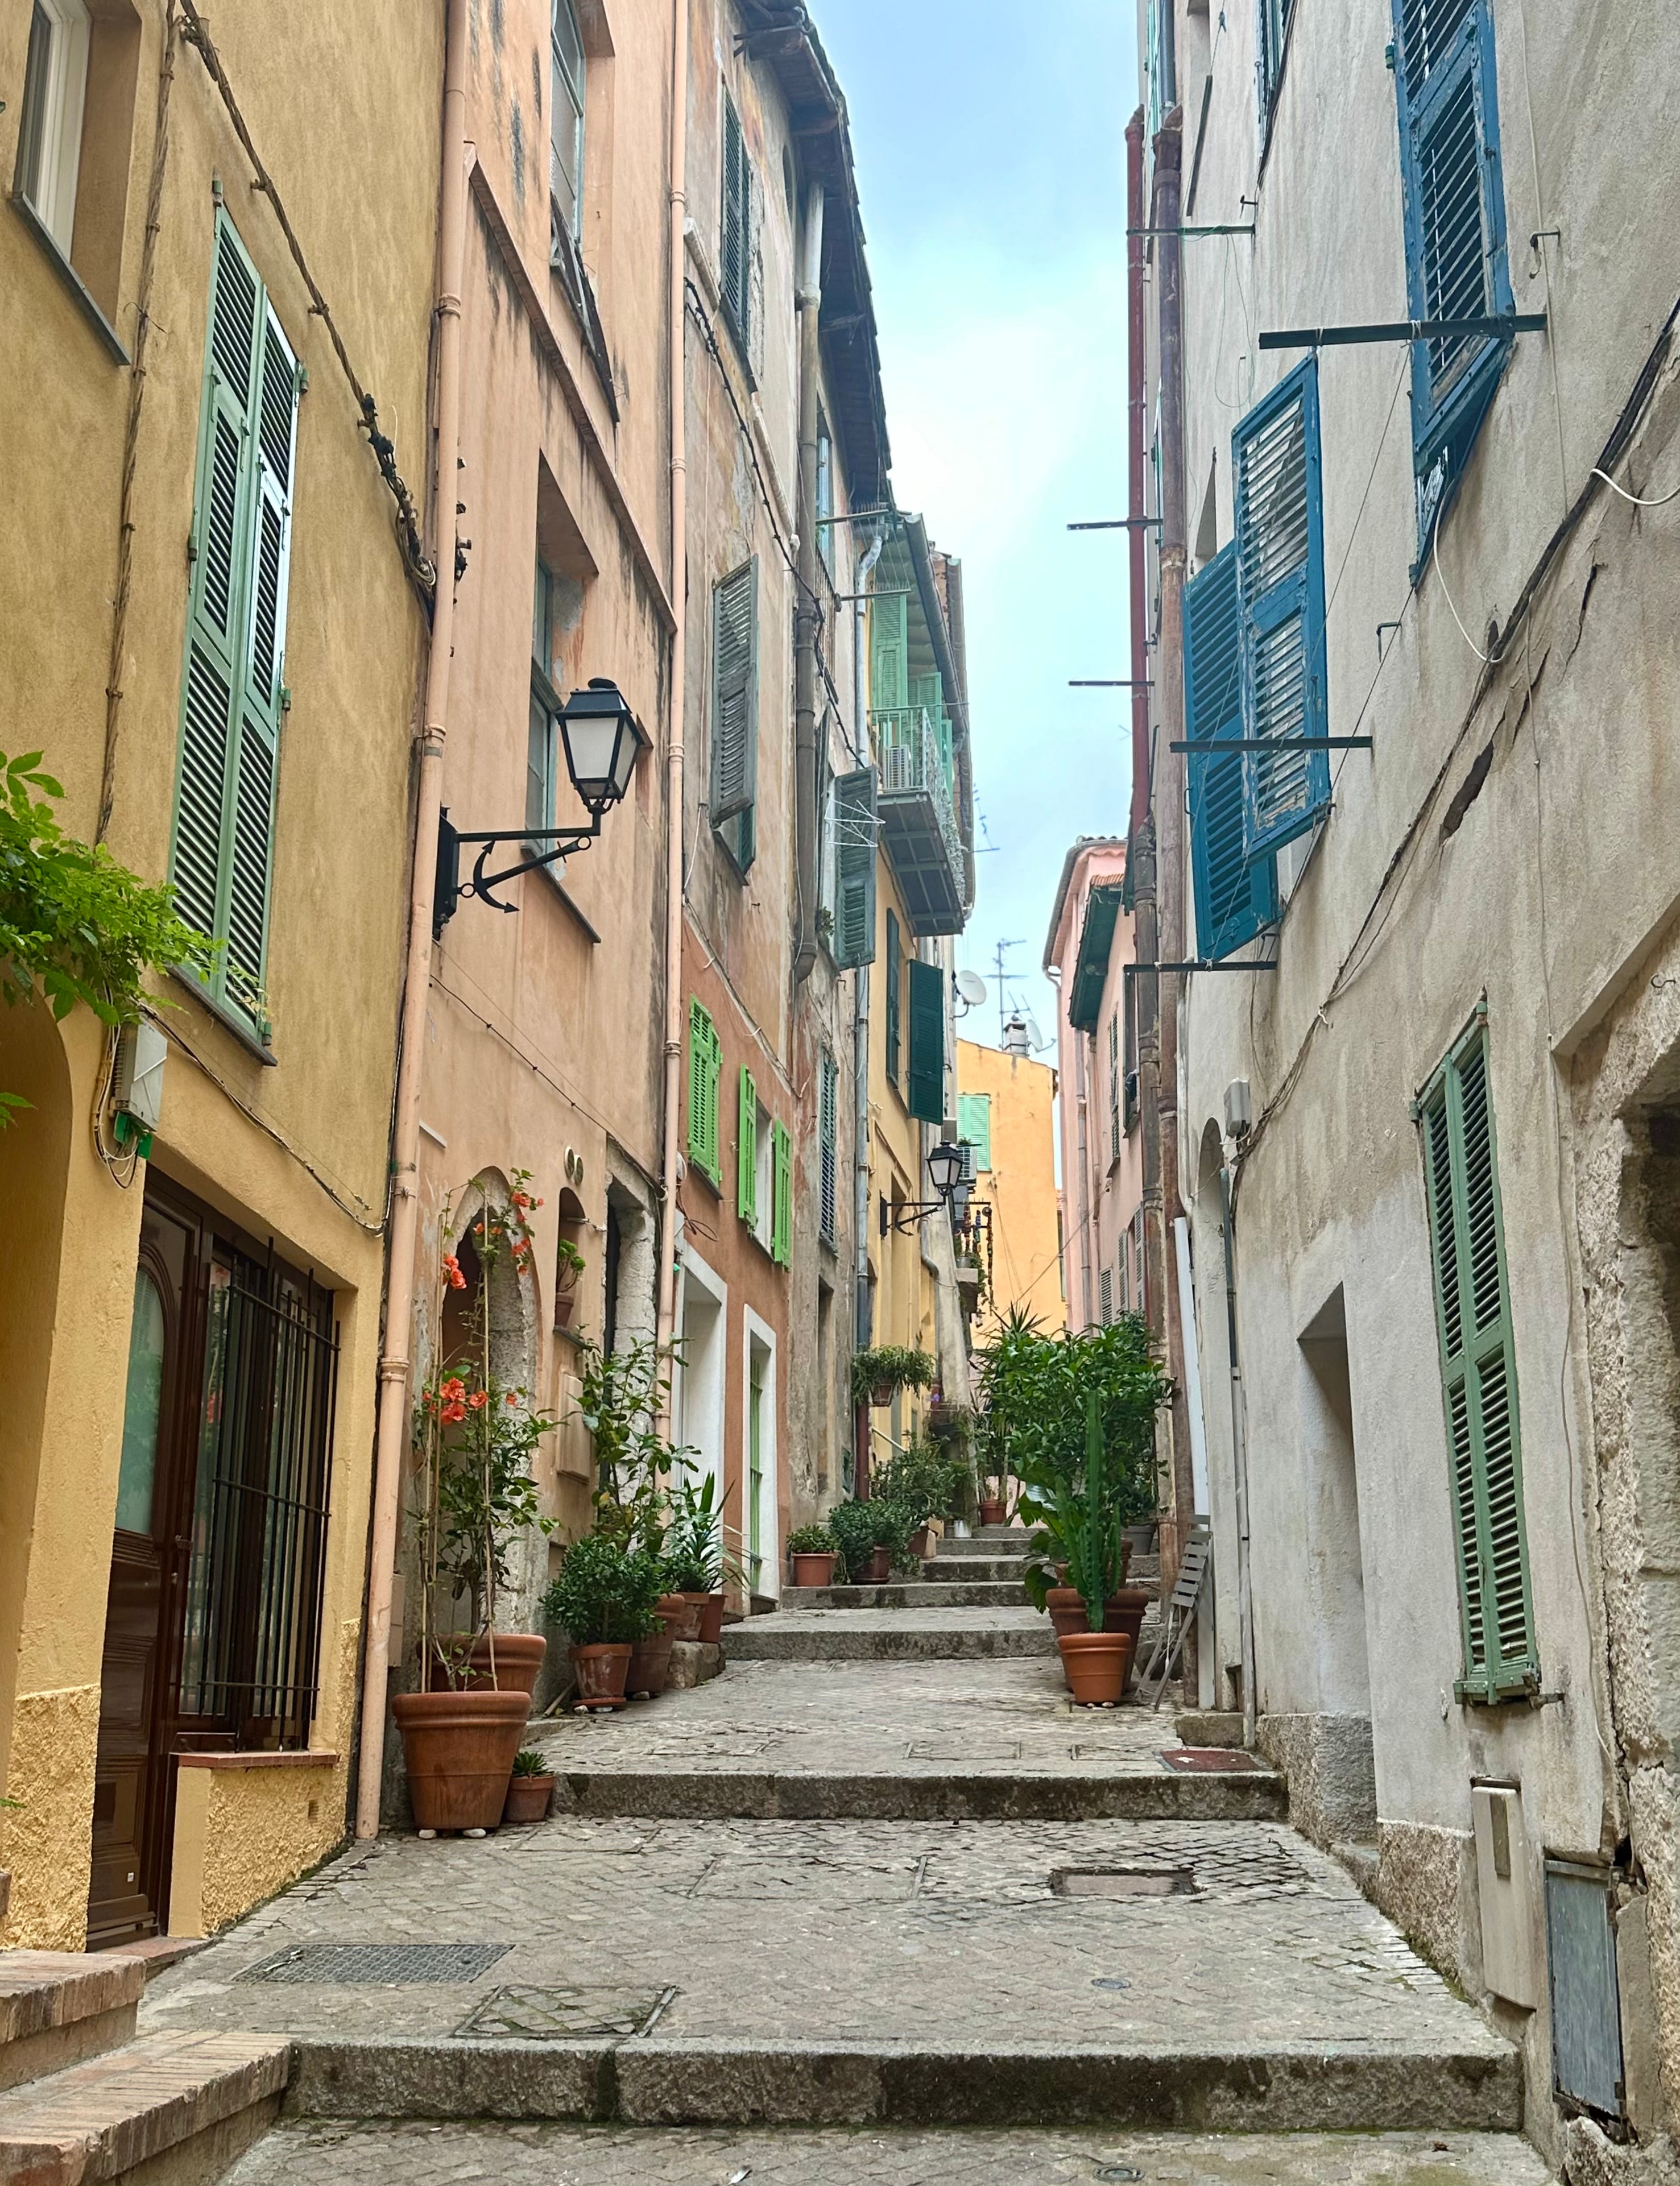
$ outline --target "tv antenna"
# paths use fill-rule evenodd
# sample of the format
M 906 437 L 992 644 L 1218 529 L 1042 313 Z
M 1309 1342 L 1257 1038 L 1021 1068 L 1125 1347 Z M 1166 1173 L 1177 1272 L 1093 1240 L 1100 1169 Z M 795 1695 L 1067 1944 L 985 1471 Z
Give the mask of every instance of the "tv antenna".
M 994 951 L 995 972 L 1000 1012 L 1000 1045 L 1005 1043 L 1009 1013 L 1005 991 L 1005 952 L 1013 947 L 1025 945 L 1025 937 L 1001 939 L 997 942 Z

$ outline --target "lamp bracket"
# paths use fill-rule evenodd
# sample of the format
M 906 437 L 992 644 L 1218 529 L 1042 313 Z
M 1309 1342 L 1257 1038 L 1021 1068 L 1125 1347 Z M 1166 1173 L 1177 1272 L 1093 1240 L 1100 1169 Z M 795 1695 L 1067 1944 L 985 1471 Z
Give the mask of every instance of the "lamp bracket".
M 446 808 L 440 818 L 434 911 L 434 935 L 436 939 L 462 898 L 474 897 L 501 912 L 512 914 L 518 905 L 500 900 L 492 891 L 504 882 L 550 864 L 588 847 L 601 833 L 602 813 L 594 810 L 588 827 L 544 828 L 524 827 L 496 831 L 459 831 L 448 820 Z M 493 851 L 501 844 L 550 842 L 554 846 L 492 873 L 484 871 Z M 461 848 L 465 844 L 480 845 L 471 879 L 463 884 L 459 877 Z
M 943 1197 L 930 1202 L 901 1202 L 896 1214 L 891 1212 L 889 1202 L 882 1197 L 880 1213 L 880 1234 L 884 1237 L 893 1231 L 910 1234 L 923 1218 L 949 1207 L 949 1202 Z

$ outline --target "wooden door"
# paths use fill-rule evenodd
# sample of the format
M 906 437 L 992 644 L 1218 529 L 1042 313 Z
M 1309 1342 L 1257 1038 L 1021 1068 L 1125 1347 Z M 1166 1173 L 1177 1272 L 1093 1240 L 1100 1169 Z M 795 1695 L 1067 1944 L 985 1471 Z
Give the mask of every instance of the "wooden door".
M 176 1666 L 197 1438 L 193 1302 L 199 1286 L 199 1239 L 196 1224 L 161 1204 L 148 1185 L 135 1275 L 122 1449 L 101 1679 L 101 1712 L 94 1794 L 88 1947 L 108 1947 L 159 1931 L 166 1922 L 171 1785 L 167 1757 L 175 1742 Z

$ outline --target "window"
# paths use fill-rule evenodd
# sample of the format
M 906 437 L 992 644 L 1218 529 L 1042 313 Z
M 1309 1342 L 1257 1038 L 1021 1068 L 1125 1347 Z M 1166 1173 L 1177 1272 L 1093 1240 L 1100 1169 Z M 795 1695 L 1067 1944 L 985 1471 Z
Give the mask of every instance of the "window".
M 1420 1102 L 1445 1413 L 1459 1571 L 1464 1670 L 1457 1688 L 1460 1699 L 1488 1702 L 1523 1696 L 1538 1687 L 1538 1673 L 1523 1509 L 1517 1392 L 1485 1021 L 1481 1012 L 1444 1061 Z
M 1269 853 L 1250 864 L 1246 855 L 1243 819 L 1243 758 L 1239 750 L 1224 758 L 1194 751 L 1189 756 L 1188 786 L 1197 956 L 1216 961 L 1231 955 L 1277 916 L 1275 861 Z M 1190 742 L 1230 741 L 1242 736 L 1240 630 L 1236 547 L 1233 541 L 1185 586 L 1183 606 L 1186 737 Z M 1128 1051 L 1134 1051 L 1134 993 L 1128 1012 Z
M 792 1202 L 792 1138 L 785 1125 L 779 1119 L 771 1124 L 770 1135 L 771 1162 L 771 1208 L 770 1249 L 776 1264 L 787 1267 L 791 1260 Z
M 1111 1163 L 1119 1160 L 1122 1149 L 1122 1104 L 1119 1027 L 1119 1012 L 1117 1009 L 1111 1013 L 1108 1023 L 1108 1081 Z
M 583 181 L 586 59 L 573 0 L 552 0 L 551 20 L 551 144 L 550 179 L 552 256 L 557 260 L 565 245 L 574 244 L 580 233 Z
M 743 356 L 748 354 L 753 337 L 752 307 L 755 215 L 753 178 L 739 115 L 727 91 L 724 94 L 720 277 L 722 299 Z
M 913 959 L 909 961 L 909 1062 L 905 1099 L 911 1117 L 935 1124 L 942 1122 L 944 1115 L 944 1042 L 945 983 L 941 969 Z
M 1394 0 L 1397 99 L 1400 129 L 1409 312 L 1415 318 L 1464 318 L 1508 314 L 1514 309 L 1507 256 L 1491 0 Z M 1468 452 L 1509 351 L 1509 338 L 1464 334 L 1413 345 L 1412 401 L 1414 467 L 1419 481 L 1420 554 L 1425 547 L 1445 490 Z
M 958 1094 L 958 1139 L 973 1148 L 974 1169 L 986 1172 L 991 1169 L 990 1135 L 991 1124 L 989 1094 Z
M 71 255 L 92 27 L 84 0 L 34 0 L 28 43 L 15 186 L 66 260 Z
M 691 1001 L 689 1051 L 688 1160 L 716 1185 L 720 1174 L 719 1141 L 719 1091 L 720 1072 L 720 1047 L 712 1017 L 697 999 Z
M 1136 1129 L 1140 1116 L 1140 1090 L 1139 1068 L 1138 1005 L 1137 981 L 1134 978 L 1123 979 L 1123 1128 L 1128 1135 Z
M 837 1135 L 838 1077 L 837 1062 L 832 1054 L 824 1050 L 820 1057 L 819 1080 L 820 1240 L 832 1247 L 837 1243 Z
M 1313 827 L 1330 799 L 1328 752 L 1300 748 L 1302 739 L 1325 736 L 1327 711 L 1321 495 L 1316 359 L 1310 358 L 1270 393 L 1239 425 L 1234 436 L 1236 511 L 1237 590 L 1240 619 L 1242 734 L 1279 747 L 1244 753 L 1242 826 L 1244 861 L 1249 866 Z
M 1121 1233 L 1117 1256 L 1119 1301 L 1122 1312 L 1129 1314 L 1133 1310 L 1132 1294 L 1131 1235 L 1129 1226 Z
M 714 687 L 710 802 L 712 820 L 743 874 L 750 866 L 755 852 L 754 804 L 756 794 L 758 732 L 758 564 L 756 556 L 720 580 L 714 591 Z
M 217 218 L 192 541 L 188 629 L 171 872 L 179 912 L 190 925 L 226 944 L 204 984 L 207 995 L 266 1039 L 268 1032 L 264 991 L 275 785 L 280 720 L 287 700 L 283 675 L 299 375 L 296 361 L 226 211 Z
M 737 1215 L 750 1230 L 758 1228 L 759 1201 L 758 1178 L 760 1114 L 753 1073 L 744 1066 L 741 1070 L 738 1093 L 737 1163 Z
M 1131 1311 L 1140 1317 L 1146 1317 L 1148 1309 L 1148 1286 L 1144 1210 L 1140 1204 L 1135 1211 L 1129 1227 L 1129 1260 L 1131 1270 Z
M 856 968 L 875 961 L 876 906 L 876 773 L 871 766 L 837 777 L 833 786 L 835 840 L 836 902 L 833 945 L 834 960 L 840 968 Z
M 825 568 L 832 578 L 834 568 L 833 552 L 834 524 L 827 520 L 834 515 L 832 440 L 826 417 L 819 409 L 816 447 L 815 514 L 817 519 L 816 542 Z
M 887 985 L 885 1017 L 886 1064 L 888 1079 L 896 1089 L 899 1084 L 901 1039 L 900 1030 L 901 949 L 899 924 L 894 912 L 889 908 L 886 915 Z
M 550 680 L 555 657 L 556 578 L 539 557 L 535 570 L 525 812 L 526 825 L 537 833 L 554 827 L 560 750 L 559 712 L 562 703 Z M 539 842 L 532 846 L 540 850 L 549 846 Z
M 1267 141 L 1282 76 L 1290 29 L 1295 8 L 1295 0 L 1257 0 L 1257 70 L 1262 143 Z

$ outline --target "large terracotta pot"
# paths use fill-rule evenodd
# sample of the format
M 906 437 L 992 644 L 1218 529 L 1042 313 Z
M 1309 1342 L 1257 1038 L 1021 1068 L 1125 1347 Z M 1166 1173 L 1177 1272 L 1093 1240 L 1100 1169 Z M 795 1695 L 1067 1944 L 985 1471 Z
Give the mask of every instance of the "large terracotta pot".
M 927 1560 L 933 1551 L 929 1525 L 924 1524 L 911 1535 L 909 1544 L 909 1554 L 918 1561 Z
M 837 1555 L 833 1552 L 805 1552 L 793 1551 L 791 1557 L 794 1585 L 800 1587 L 826 1587 L 832 1583 Z
M 660 1632 L 633 1644 L 624 1690 L 628 1696 L 658 1697 L 665 1691 L 669 1679 L 674 1640 L 669 1632 Z
M 629 1642 L 572 1645 L 568 1656 L 578 1683 L 577 1706 L 587 1710 L 611 1710 L 624 1706 L 626 1681 L 633 1648 Z
M 1142 1623 L 1151 1597 L 1147 1589 L 1123 1587 L 1110 1597 L 1106 1606 L 1105 1632 L 1124 1632 L 1129 1639 L 1131 1651 L 1128 1661 L 1128 1684 L 1138 1666 L 1138 1656 Z
M 552 1773 L 536 1775 L 512 1776 L 508 1786 L 502 1819 L 507 1824 L 534 1823 L 546 1819 L 551 1797 L 557 1779 Z
M 718 1644 L 721 1639 L 724 1597 L 720 1591 L 710 1594 L 686 1593 L 682 1599 L 698 1608 L 700 1619 L 697 1637 L 703 1644 Z
M 1005 1523 L 1005 1507 L 1002 1499 L 981 1498 L 978 1503 L 978 1518 L 982 1527 L 1000 1527 Z
M 701 1620 L 701 1605 L 706 1597 L 675 1593 L 660 1595 L 656 1606 L 656 1613 L 663 1621 L 665 1633 L 672 1640 L 693 1641 L 698 1640 Z
M 547 1641 L 541 1634 L 495 1633 L 494 1637 L 495 1676 L 492 1681 L 490 1634 L 481 1635 L 473 1645 L 468 1659 L 471 1675 L 468 1689 L 523 1692 L 528 1698 L 534 1695 L 536 1683 L 546 1657 Z
M 496 1828 L 501 1819 L 512 1767 L 529 1712 L 529 1696 L 523 1691 L 484 1690 L 400 1693 L 393 1700 L 393 1712 L 403 1740 L 411 1800 L 417 1828 L 443 1830 Z
M 1060 1585 L 1046 1590 L 1046 1607 L 1054 1629 L 1059 1640 L 1064 1633 L 1082 1631 L 1088 1628 L 1088 1617 L 1083 1597 L 1075 1588 Z
M 1123 1633 L 1090 1632 L 1063 1634 L 1057 1643 L 1074 1704 L 1083 1706 L 1112 1706 L 1120 1703 L 1131 1651 L 1131 1640 Z

